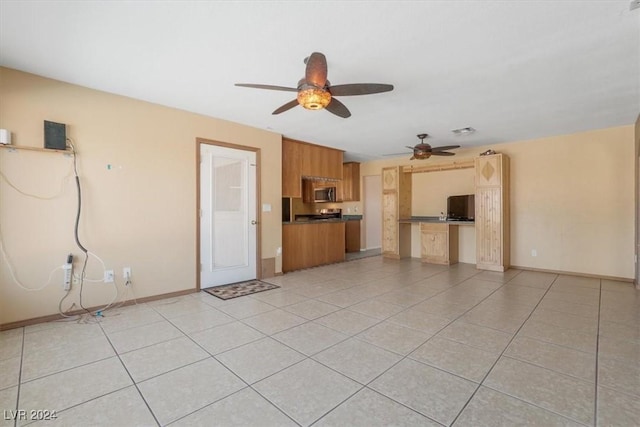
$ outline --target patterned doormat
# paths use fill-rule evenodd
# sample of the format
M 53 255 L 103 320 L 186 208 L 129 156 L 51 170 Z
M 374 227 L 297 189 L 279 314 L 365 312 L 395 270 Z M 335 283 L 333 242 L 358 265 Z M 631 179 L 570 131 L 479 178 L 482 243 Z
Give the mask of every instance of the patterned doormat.
M 202 289 L 202 290 L 221 299 L 226 300 L 273 289 L 279 288 L 279 286 L 257 280 L 253 280 L 251 281 L 231 284 Z

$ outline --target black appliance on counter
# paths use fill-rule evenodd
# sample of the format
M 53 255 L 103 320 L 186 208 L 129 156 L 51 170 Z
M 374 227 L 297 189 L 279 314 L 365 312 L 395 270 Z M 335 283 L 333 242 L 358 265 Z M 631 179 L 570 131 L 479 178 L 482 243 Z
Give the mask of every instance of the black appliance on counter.
M 474 221 L 475 215 L 475 195 L 471 194 L 472 195 L 467 195 L 449 196 L 447 199 L 447 220 L 452 221 Z

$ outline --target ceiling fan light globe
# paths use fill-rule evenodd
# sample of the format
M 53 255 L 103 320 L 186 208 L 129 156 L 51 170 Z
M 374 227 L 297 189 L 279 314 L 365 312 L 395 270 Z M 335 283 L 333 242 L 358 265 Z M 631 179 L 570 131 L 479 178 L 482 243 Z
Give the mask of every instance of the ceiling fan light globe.
M 331 94 L 326 90 L 313 87 L 311 88 L 303 89 L 299 91 L 297 96 L 297 100 L 300 105 L 306 109 L 313 110 L 317 110 L 325 108 L 331 101 Z
M 427 152 L 420 152 L 420 151 L 414 153 L 414 158 L 419 160 L 428 159 L 431 155 L 431 153 Z

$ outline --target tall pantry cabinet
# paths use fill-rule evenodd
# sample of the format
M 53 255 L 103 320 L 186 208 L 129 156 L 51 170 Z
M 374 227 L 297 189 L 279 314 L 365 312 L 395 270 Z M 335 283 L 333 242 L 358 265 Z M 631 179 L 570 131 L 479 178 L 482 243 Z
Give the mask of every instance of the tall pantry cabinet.
M 509 159 L 505 154 L 495 154 L 475 158 L 475 218 L 476 240 L 476 265 L 478 269 L 505 272 L 510 266 L 510 243 Z
M 382 198 L 383 219 L 382 242 L 382 255 L 387 258 L 392 258 L 399 259 L 411 256 L 411 224 L 407 223 L 398 223 L 399 219 L 411 218 L 411 205 L 412 183 L 411 173 L 405 173 L 402 166 L 395 167 L 382 168 L 382 187 L 383 191 Z

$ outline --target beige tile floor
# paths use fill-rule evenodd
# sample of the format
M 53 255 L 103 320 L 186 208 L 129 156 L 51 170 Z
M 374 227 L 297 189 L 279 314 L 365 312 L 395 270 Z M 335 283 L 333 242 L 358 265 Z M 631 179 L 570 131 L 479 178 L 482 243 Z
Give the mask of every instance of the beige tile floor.
M 450 267 L 423 265 L 417 260 L 389 261 L 378 256 L 292 273 L 269 280 L 281 288 L 228 301 L 201 293 L 106 311 L 103 318 L 41 324 L 0 333 L 0 427 L 29 424 L 29 420 L 14 421 L 16 410 L 55 411 L 57 418 L 42 425 L 105 426 L 308 426 L 442 425 L 468 426 L 559 425 L 636 426 L 640 424 L 640 293 L 629 283 L 514 270 L 503 273 L 480 272 L 470 265 L 460 264 Z

